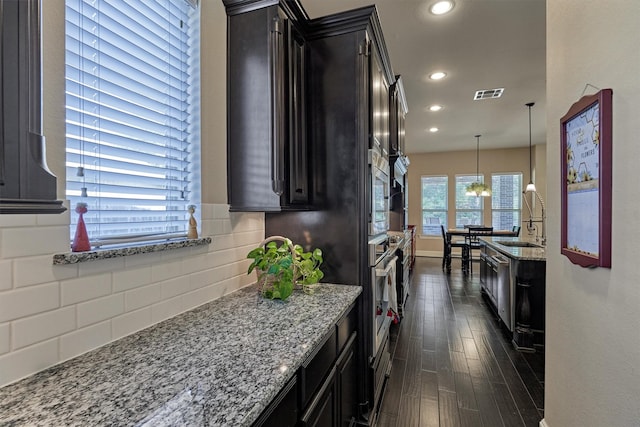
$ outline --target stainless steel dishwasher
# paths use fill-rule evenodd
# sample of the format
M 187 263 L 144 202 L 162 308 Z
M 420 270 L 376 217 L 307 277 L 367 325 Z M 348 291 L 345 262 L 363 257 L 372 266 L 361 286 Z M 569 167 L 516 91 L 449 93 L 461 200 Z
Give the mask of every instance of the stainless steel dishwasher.
M 510 260 L 501 254 L 494 255 L 488 260 L 492 270 L 491 275 L 493 279 L 494 294 L 497 298 L 497 306 L 498 314 L 509 330 L 513 332 L 513 308 L 511 287 L 510 278 Z

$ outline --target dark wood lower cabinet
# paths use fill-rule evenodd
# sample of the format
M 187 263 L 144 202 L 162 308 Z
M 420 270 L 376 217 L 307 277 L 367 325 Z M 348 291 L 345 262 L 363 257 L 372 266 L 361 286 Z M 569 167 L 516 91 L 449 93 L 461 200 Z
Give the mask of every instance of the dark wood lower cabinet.
M 356 353 L 358 336 L 353 319 L 355 312 L 352 306 L 352 311 L 347 313 L 336 325 L 336 329 L 328 334 L 283 389 L 255 422 L 253 427 L 288 426 L 321 427 L 348 427 L 354 425 L 357 417 L 357 398 L 358 374 Z
M 292 427 L 296 425 L 298 418 L 298 387 L 297 376 L 294 376 L 273 401 L 261 415 L 254 425 L 257 427 Z

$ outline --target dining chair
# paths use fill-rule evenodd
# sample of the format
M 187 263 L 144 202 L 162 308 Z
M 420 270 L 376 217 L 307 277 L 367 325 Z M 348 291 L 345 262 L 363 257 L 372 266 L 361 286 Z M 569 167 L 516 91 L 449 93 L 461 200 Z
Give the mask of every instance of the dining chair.
M 480 236 L 489 236 L 493 234 L 493 227 L 477 226 L 467 228 L 468 232 L 465 236 L 465 247 L 463 250 L 463 263 L 466 267 L 463 266 L 463 271 L 466 270 L 473 274 L 473 250 L 480 250 L 481 246 L 480 241 Z
M 452 247 L 460 247 L 464 253 L 466 245 L 464 241 L 452 241 L 451 236 L 446 231 L 443 224 L 441 225 L 441 229 L 443 240 L 443 254 L 442 269 L 448 273 L 452 272 L 451 271 L 451 251 Z M 464 269 L 464 263 L 463 265 L 463 271 Z

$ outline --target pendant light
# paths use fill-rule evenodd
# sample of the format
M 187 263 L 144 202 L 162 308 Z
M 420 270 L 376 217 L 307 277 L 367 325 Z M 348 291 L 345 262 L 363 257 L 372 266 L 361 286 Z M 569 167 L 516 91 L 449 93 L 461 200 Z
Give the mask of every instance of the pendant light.
M 536 188 L 532 178 L 532 138 L 531 133 L 532 135 L 531 126 L 531 107 L 535 105 L 534 101 L 529 103 L 525 104 L 529 110 L 529 162 L 530 176 L 530 180 L 526 187 L 525 192 L 536 192 Z
M 479 176 L 479 139 L 481 135 L 475 135 L 477 142 L 476 168 L 476 181 L 470 184 L 466 188 L 466 195 L 480 197 L 478 196 L 486 197 L 492 195 L 489 187 L 480 181 Z

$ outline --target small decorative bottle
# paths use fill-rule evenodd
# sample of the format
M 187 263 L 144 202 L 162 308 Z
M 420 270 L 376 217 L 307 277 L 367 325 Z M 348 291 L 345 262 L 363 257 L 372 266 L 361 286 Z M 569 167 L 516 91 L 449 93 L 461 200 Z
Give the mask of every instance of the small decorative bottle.
M 91 248 L 84 220 L 82 215 L 87 212 L 87 204 L 81 202 L 77 204 L 75 210 L 79 216 L 75 233 L 74 239 L 71 246 L 72 252 L 76 252 L 89 251 Z
M 189 205 L 188 207 L 188 211 L 190 214 L 188 231 L 187 236 L 188 239 L 198 239 L 197 222 L 193 215 L 195 211 L 195 205 Z

